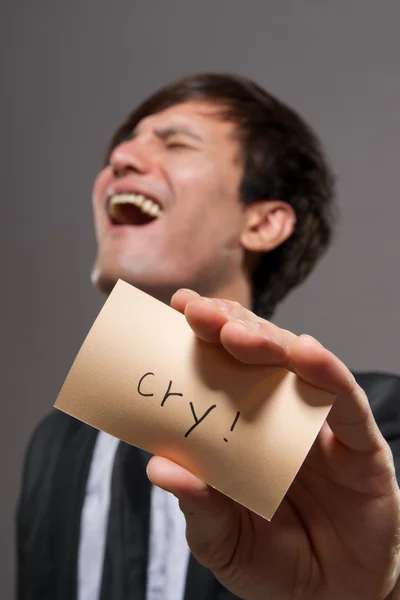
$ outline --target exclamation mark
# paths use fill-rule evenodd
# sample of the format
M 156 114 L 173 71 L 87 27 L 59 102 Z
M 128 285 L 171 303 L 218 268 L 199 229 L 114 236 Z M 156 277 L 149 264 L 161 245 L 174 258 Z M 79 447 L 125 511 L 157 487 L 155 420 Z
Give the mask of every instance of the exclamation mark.
M 238 411 L 232 424 L 230 429 L 231 433 L 233 431 L 236 424 L 239 418 L 240 414 L 240 412 Z M 228 442 L 228 439 L 226 438 L 223 439 L 225 440 L 223 441 Z

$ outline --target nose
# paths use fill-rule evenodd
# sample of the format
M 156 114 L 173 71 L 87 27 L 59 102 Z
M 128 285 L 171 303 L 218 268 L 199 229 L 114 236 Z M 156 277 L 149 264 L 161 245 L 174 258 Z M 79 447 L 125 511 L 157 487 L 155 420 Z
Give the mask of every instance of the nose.
M 110 164 L 115 175 L 120 177 L 133 172 L 143 174 L 148 173 L 151 169 L 151 160 L 148 154 L 139 145 L 135 139 L 131 139 L 116 146 L 111 153 L 110 158 Z

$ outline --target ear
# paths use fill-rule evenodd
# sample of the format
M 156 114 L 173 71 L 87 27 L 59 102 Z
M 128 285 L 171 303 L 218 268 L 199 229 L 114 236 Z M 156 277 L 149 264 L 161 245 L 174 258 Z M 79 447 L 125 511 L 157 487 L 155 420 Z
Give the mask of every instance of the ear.
M 245 223 L 240 238 L 240 242 L 243 248 L 252 252 L 263 252 L 270 251 L 279 246 L 291 236 L 294 230 L 296 220 L 296 216 L 294 210 L 288 203 L 281 201 L 256 201 L 245 208 Z

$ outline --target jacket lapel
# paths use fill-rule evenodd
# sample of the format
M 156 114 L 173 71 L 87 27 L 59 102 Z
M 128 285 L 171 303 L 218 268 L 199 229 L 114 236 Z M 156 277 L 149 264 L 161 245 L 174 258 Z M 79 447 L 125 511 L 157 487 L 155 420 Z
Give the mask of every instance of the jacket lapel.
M 49 559 L 54 566 L 52 570 L 50 587 L 57 592 L 53 595 L 59 600 L 75 600 L 77 585 L 77 553 L 79 545 L 80 521 L 87 479 L 96 438 L 98 431 L 70 417 L 66 417 L 69 421 L 65 436 L 61 444 L 61 451 L 55 466 L 54 483 L 49 509 L 51 516 L 49 520 Z

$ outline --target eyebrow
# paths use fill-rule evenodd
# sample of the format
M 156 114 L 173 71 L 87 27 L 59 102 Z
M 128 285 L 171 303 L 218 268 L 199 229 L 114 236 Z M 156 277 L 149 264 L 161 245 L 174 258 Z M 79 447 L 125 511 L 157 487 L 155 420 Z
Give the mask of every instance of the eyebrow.
M 162 129 L 154 129 L 154 133 L 157 137 L 163 141 L 165 141 L 170 138 L 179 135 L 183 135 L 191 138 L 197 141 L 204 142 L 204 139 L 199 135 L 184 126 L 172 126 L 174 127 L 169 127 Z M 134 135 L 138 132 L 135 129 L 133 133 Z

